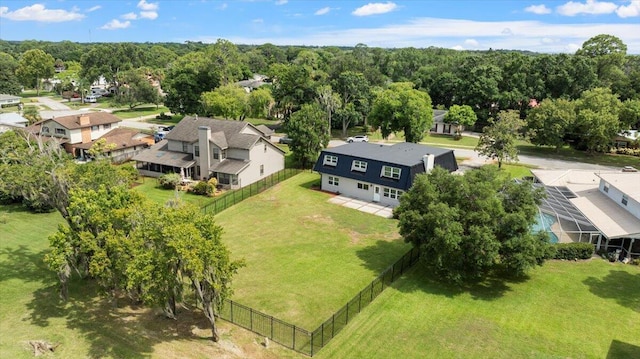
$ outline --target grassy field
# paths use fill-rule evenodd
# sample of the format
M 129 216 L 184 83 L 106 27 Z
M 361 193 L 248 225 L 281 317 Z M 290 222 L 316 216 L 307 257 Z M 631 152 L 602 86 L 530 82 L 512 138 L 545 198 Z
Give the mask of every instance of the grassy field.
M 200 207 L 212 202 L 215 198 L 213 197 L 208 197 L 197 195 L 183 191 L 175 191 L 164 189 L 158 186 L 158 182 L 156 178 L 146 177 L 142 177 L 134 188 L 134 190 L 138 191 L 144 194 L 145 196 L 159 204 L 164 204 L 169 200 L 175 198 L 176 196 L 184 201 Z
M 596 164 L 615 167 L 632 166 L 639 168 L 640 166 L 640 157 L 610 154 L 596 153 L 592 154 L 582 151 L 578 151 L 567 146 L 561 148 L 557 152 L 555 148 L 535 146 L 529 143 L 520 140 L 518 147 L 519 153 L 523 155 L 529 155 L 547 158 L 551 158 L 563 160 Z
M 225 230 L 224 240 L 232 252 L 234 258 L 245 258 L 247 266 L 240 270 L 234 281 L 235 293 L 232 299 L 308 330 L 313 330 L 368 284 L 383 270 L 394 262 L 411 248 L 399 238 L 395 221 L 328 203 L 329 194 L 309 189 L 310 185 L 319 181 L 319 175 L 311 173 L 302 173 L 217 215 L 216 220 Z
M 322 358 L 540 358 L 640 358 L 640 267 L 611 263 L 596 259 L 583 262 L 552 261 L 533 271 L 527 281 L 519 282 L 495 281 L 472 286 L 463 290 L 429 281 L 419 266 L 384 292 L 315 357 Z
M 132 109 L 124 109 L 112 111 L 114 115 L 121 119 L 127 119 L 145 116 L 152 115 L 156 115 L 162 112 L 169 112 L 169 108 L 162 106 L 157 107 L 156 105 L 150 104 L 148 105 L 142 105 Z

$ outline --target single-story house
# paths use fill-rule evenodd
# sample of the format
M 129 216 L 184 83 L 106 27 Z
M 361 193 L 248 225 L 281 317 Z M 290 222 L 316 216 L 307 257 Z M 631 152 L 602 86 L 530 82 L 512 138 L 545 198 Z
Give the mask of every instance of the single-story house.
M 27 126 L 28 120 L 16 113 L 4 113 L 0 115 L 0 133 L 4 132 L 11 129 L 18 128 L 23 128 Z
M 434 119 L 433 126 L 430 130 L 430 132 L 438 134 L 446 134 L 455 135 L 458 131 L 460 126 L 456 124 L 443 122 L 448 111 L 444 110 L 433 110 L 434 115 L 433 116 Z
M 531 170 L 536 181 L 544 186 L 547 192 L 547 197 L 541 205 L 541 209 L 552 215 L 550 226 L 556 236 L 569 238 L 569 241 L 582 241 L 593 243 L 597 249 L 604 247 L 620 248 L 624 257 L 640 256 L 640 184 L 640 172 L 568 170 Z
M 28 127 L 27 130 L 35 135 L 57 138 L 61 143 L 67 152 L 71 153 L 75 157 L 80 155 L 79 145 L 85 144 L 89 144 L 101 137 L 113 129 L 118 127 L 121 120 L 117 117 L 109 113 L 103 112 L 88 112 L 79 115 L 75 115 L 56 117 L 40 121 Z
M 5 94 L 0 94 L 0 108 L 6 106 L 17 105 L 21 102 L 21 98 L 17 96 Z
M 79 158 L 86 159 L 90 157 L 88 151 L 96 142 L 102 139 L 106 141 L 105 145 L 109 148 L 104 154 L 115 162 L 123 162 L 129 160 L 136 154 L 154 144 L 153 136 L 142 133 L 135 130 L 122 128 L 115 128 L 93 141 L 76 145 L 76 149 L 79 150 Z
M 133 157 L 141 174 L 156 177 L 166 173 L 180 173 L 189 178 L 200 179 L 216 178 L 223 187 L 234 189 L 246 186 L 274 173 L 284 169 L 284 152 L 268 140 L 261 131 L 248 122 L 187 116 L 176 125 L 172 131 L 167 134 L 163 140 Z
M 640 131 L 636 130 L 628 130 L 621 132 L 613 139 L 613 143 L 615 147 L 620 148 L 637 148 L 640 144 Z
M 314 166 L 314 170 L 321 174 L 321 190 L 342 194 L 351 197 L 393 206 L 397 205 L 399 197 L 412 186 L 414 179 L 417 174 L 428 172 L 435 166 L 440 166 L 451 172 L 456 171 L 458 167 L 453 150 L 431 147 L 419 144 L 409 143 L 398 143 L 390 146 L 363 142 L 355 142 L 323 150 Z

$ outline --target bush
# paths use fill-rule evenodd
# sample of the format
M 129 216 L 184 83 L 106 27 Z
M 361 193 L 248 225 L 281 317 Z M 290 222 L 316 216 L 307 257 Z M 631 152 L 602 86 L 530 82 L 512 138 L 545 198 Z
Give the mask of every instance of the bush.
M 179 185 L 181 181 L 181 177 L 179 174 L 175 173 L 169 173 L 171 174 L 166 174 L 160 177 L 159 178 L 159 182 L 161 187 L 165 189 L 174 189 Z
M 631 260 L 630 264 L 631 263 L 633 265 L 640 266 L 640 258 L 638 258 Z
M 201 181 L 191 188 L 190 189 L 191 192 L 195 194 L 200 195 L 208 196 L 215 192 L 215 186 L 211 185 L 209 182 L 203 181 Z
M 139 173 L 138 169 L 134 166 L 129 164 L 125 164 L 123 165 L 118 167 L 118 172 L 119 170 L 120 174 L 127 178 L 128 182 L 133 182 L 139 179 Z
M 592 244 L 588 243 L 560 243 L 555 245 L 555 252 L 554 259 L 563 259 L 567 260 L 584 259 L 589 259 L 594 252 L 594 248 Z
M 168 115 L 167 116 L 164 112 L 160 112 L 160 114 L 156 116 L 156 119 L 161 120 L 169 120 L 173 117 Z

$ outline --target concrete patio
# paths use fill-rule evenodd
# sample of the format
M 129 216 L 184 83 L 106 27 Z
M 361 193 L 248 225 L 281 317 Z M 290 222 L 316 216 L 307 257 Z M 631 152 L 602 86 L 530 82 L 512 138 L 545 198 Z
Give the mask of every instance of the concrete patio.
M 387 218 L 392 218 L 392 213 L 393 207 L 386 205 L 382 205 L 377 203 L 365 201 L 348 197 L 341 195 L 337 195 L 337 196 L 330 198 L 329 201 L 331 203 L 358 210 L 364 212 Z

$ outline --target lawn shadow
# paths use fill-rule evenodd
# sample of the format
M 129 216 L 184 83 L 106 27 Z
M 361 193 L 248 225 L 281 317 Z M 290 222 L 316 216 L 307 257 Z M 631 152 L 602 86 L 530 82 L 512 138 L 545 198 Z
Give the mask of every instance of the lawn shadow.
M 612 340 L 606 359 L 631 358 L 640 358 L 640 346 L 638 346 L 616 340 Z
M 621 270 L 612 270 L 603 278 L 589 277 L 582 282 L 588 286 L 590 291 L 594 294 L 605 299 L 614 299 L 620 305 L 629 308 L 634 311 L 640 313 L 640 272 L 634 274 Z
M 448 283 L 440 280 L 436 276 L 422 261 L 419 260 L 404 276 L 412 276 L 415 280 L 402 281 L 394 283 L 393 287 L 402 292 L 407 292 L 422 291 L 451 298 L 467 293 L 471 295 L 473 299 L 491 301 L 504 296 L 507 292 L 511 291 L 510 284 L 526 281 L 529 277 L 528 276 L 514 277 L 496 274 L 492 274 L 480 280 L 459 284 Z M 381 268 L 380 259 L 382 253 L 387 253 L 392 250 L 397 250 L 397 243 L 384 241 L 378 241 L 375 246 L 366 247 L 356 252 L 358 256 L 363 262 L 363 265 L 371 270 L 375 270 Z M 408 261 L 403 264 L 399 261 L 392 272 L 399 273 L 407 265 Z M 392 276 L 397 279 L 397 273 Z M 389 279 L 391 274 L 384 277 Z M 399 255 L 398 260 L 403 257 Z

